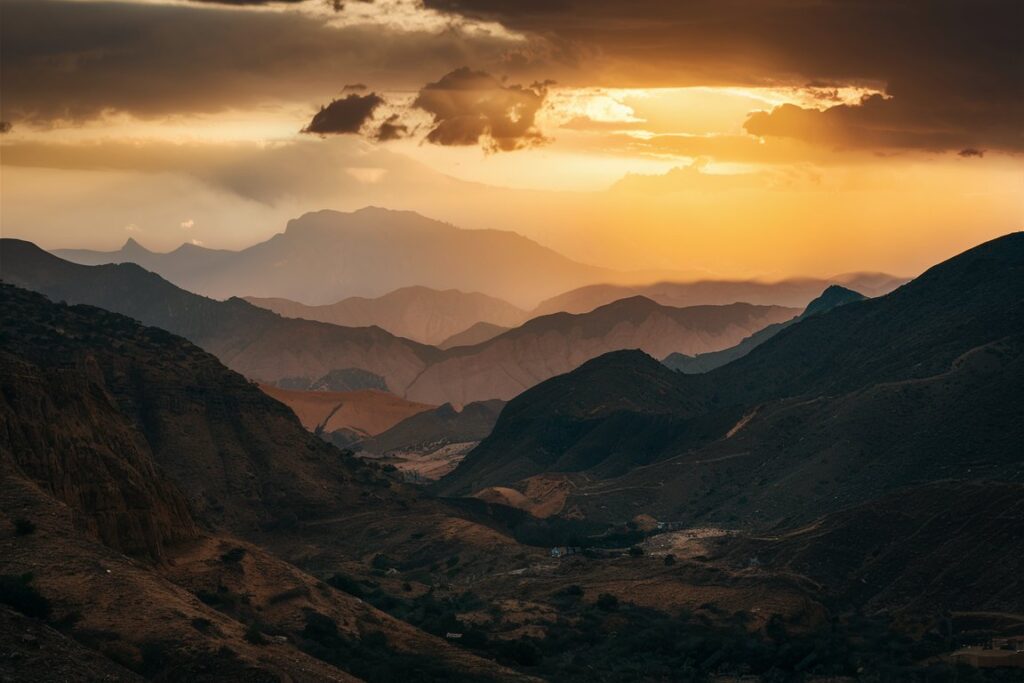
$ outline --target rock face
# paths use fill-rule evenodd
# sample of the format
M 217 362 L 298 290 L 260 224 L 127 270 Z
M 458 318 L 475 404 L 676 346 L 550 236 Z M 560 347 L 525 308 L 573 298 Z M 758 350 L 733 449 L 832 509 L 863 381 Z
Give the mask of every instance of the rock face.
M 526 317 L 526 312 L 500 299 L 477 293 L 466 293 L 456 290 L 437 291 L 426 287 L 404 287 L 377 298 L 353 297 L 329 305 L 310 306 L 286 299 L 267 299 L 245 297 L 250 303 L 273 311 L 285 317 L 309 319 L 349 327 L 377 326 L 395 335 L 430 345 L 439 345 L 450 337 L 478 324 L 511 327 L 522 323 Z
M 582 315 L 559 314 L 533 319 L 524 325 L 476 346 L 451 348 L 443 358 L 433 363 L 411 383 L 405 392 L 408 398 L 422 402 L 462 404 L 492 398 L 507 400 L 542 381 L 575 368 L 590 359 L 614 350 L 639 349 L 659 358 L 673 351 L 697 353 L 729 347 L 763 327 L 793 317 L 797 311 L 781 307 L 734 304 L 727 306 L 702 306 L 680 309 L 662 306 L 642 296 L 622 300 Z
M 163 333 L 138 328 L 122 317 L 106 316 L 85 325 L 80 317 L 39 300 L 43 298 L 5 285 L 0 290 L 0 314 L 5 322 L 0 335 L 0 458 L 9 476 L 15 472 L 30 479 L 75 511 L 76 524 L 104 543 L 125 553 L 161 561 L 166 545 L 193 538 L 198 532 L 183 494 L 163 476 L 149 443 L 121 410 L 139 397 L 129 387 L 141 389 L 146 379 L 119 353 L 152 355 L 161 351 Z M 93 345 L 100 339 L 114 344 L 101 364 Z
M 316 305 L 330 304 L 351 296 L 378 297 L 400 288 L 414 286 L 479 292 L 529 308 L 541 299 L 589 283 L 607 281 L 620 273 L 580 264 L 515 233 L 492 230 L 465 230 L 409 212 L 368 207 L 351 213 L 326 211 L 311 212 L 289 222 L 285 231 L 264 242 L 237 252 L 210 250 L 188 245 L 166 254 L 151 253 L 131 241 L 119 252 L 59 251 L 60 257 L 86 265 L 132 262 L 157 273 L 184 289 L 219 298 L 241 295 L 284 298 Z

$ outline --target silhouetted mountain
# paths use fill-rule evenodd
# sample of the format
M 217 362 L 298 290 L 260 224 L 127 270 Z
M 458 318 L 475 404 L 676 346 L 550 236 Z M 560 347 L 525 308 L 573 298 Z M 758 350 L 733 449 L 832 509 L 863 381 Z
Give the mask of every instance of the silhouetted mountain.
M 309 306 L 285 299 L 265 299 L 245 297 L 250 303 L 273 311 L 285 317 L 301 318 L 352 327 L 378 326 L 394 334 L 427 344 L 438 345 L 449 337 L 477 324 L 490 324 L 509 327 L 523 323 L 526 313 L 502 300 L 477 293 L 466 293 L 455 290 L 438 291 L 423 287 L 406 287 L 374 299 L 354 297 L 324 306 Z
M 311 304 L 329 304 L 348 297 L 379 297 L 400 288 L 413 286 L 479 292 L 524 306 L 533 306 L 538 300 L 586 283 L 614 280 L 620 273 L 580 264 L 515 233 L 495 230 L 465 230 L 409 212 L 368 207 L 351 213 L 324 211 L 309 213 L 289 222 L 285 231 L 260 244 L 236 252 L 207 250 L 189 244 L 165 255 L 146 251 L 132 241 L 118 252 L 59 250 L 56 255 L 84 264 L 135 262 L 187 290 L 218 298 L 242 295 L 284 298 Z
M 462 331 L 452 335 L 436 345 L 444 350 L 461 346 L 474 346 L 490 340 L 505 332 L 509 331 L 510 327 L 504 327 L 485 322 L 479 322 Z
M 887 296 L 847 304 L 800 320 L 734 362 L 702 375 L 678 375 L 635 353 L 609 355 L 531 389 L 507 404 L 492 434 L 438 485 L 444 493 L 464 493 L 483 486 L 509 484 L 538 472 L 586 472 L 612 480 L 593 482 L 569 495 L 566 505 L 605 520 L 628 519 L 642 509 L 665 519 L 755 523 L 783 519 L 807 519 L 918 482 L 954 478 L 1020 479 L 1021 397 L 1024 325 L 1024 234 L 1016 233 L 982 245 L 937 266 Z M 651 400 L 651 388 L 665 399 Z
M 738 302 L 804 308 L 825 289 L 832 285 L 840 285 L 872 297 L 883 295 L 905 283 L 907 279 L 879 273 L 850 273 L 827 279 L 799 278 L 770 283 L 750 281 L 706 280 L 691 282 L 661 282 L 649 285 L 630 286 L 605 284 L 585 286 L 541 302 L 531 313 L 531 317 L 558 312 L 583 313 L 619 299 L 640 295 L 667 306 L 722 305 Z
M 663 361 L 669 368 L 688 374 L 696 374 L 706 372 L 726 364 L 743 356 L 787 327 L 808 316 L 823 312 L 840 305 L 865 299 L 863 295 L 838 285 L 832 285 L 810 303 L 801 315 L 792 320 L 767 326 L 743 340 L 735 346 L 727 349 L 691 356 L 679 353 L 670 354 Z
M 346 328 L 312 321 L 288 319 L 237 298 L 221 302 L 187 292 L 133 264 L 84 266 L 64 261 L 25 241 L 0 239 L 0 256 L 3 260 L 2 276 L 6 281 L 41 292 L 54 299 L 103 307 L 183 336 L 212 353 L 231 368 L 251 378 L 272 383 L 285 380 L 292 386 L 303 377 L 311 384 L 340 371 L 343 375 L 352 368 L 382 377 L 391 391 L 400 392 L 441 352 L 434 348 L 399 338 L 378 328 Z
M 737 304 L 726 306 L 703 306 L 680 309 L 662 306 L 644 297 L 634 297 L 609 304 L 587 314 L 556 314 L 533 319 L 521 326 L 475 346 L 451 348 L 412 382 L 406 391 L 406 397 L 421 402 L 462 404 L 490 398 L 509 399 L 541 381 L 574 368 L 589 359 L 614 350 L 638 348 L 662 358 L 672 351 L 695 353 L 728 347 L 767 325 L 791 318 L 796 311 L 780 307 Z

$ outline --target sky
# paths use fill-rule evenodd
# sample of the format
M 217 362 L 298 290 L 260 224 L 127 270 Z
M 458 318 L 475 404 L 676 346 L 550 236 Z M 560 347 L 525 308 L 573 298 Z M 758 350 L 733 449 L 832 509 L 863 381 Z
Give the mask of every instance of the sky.
M 512 229 L 581 261 L 620 269 L 668 271 L 691 276 L 780 278 L 871 270 L 909 276 L 970 246 L 1024 226 L 1024 5 L 1014 0 L 415 0 L 120 0 L 0 0 L 0 232 L 45 246 L 116 249 L 129 237 L 154 250 L 170 250 L 184 242 L 235 250 L 266 239 L 304 212 L 328 208 L 352 210 L 368 205 L 408 209 L 464 227 Z

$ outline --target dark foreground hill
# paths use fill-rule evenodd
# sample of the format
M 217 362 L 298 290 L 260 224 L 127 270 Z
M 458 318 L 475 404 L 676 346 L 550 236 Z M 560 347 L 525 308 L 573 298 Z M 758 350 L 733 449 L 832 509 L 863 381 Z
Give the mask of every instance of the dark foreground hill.
M 446 542 L 440 534 L 450 513 L 418 498 L 381 473 L 309 435 L 288 409 L 184 339 L 97 308 L 53 304 L 40 295 L 0 285 L 0 478 L 0 600 L 29 618 L 48 623 L 75 644 L 42 634 L 58 672 L 82 645 L 143 676 L 177 680 L 355 680 L 349 673 L 384 681 L 416 670 L 431 680 L 506 678 L 513 674 L 455 648 L 330 587 L 280 559 L 296 529 L 325 520 L 349 520 L 367 530 L 374 526 L 357 520 L 367 514 L 394 530 L 400 519 L 409 519 L 404 535 L 420 528 L 421 543 Z M 323 551 L 359 559 L 361 551 L 337 542 Z M 247 541 L 274 542 L 283 539 L 276 557 Z M 315 532 L 305 538 L 306 557 L 318 546 Z
M 565 506 L 607 521 L 628 519 L 641 510 L 669 520 L 753 524 L 789 518 L 806 520 L 916 482 L 984 477 L 1015 481 L 1021 477 L 1022 347 L 1024 328 L 1024 235 L 1017 233 L 982 245 L 935 267 L 888 296 L 847 304 L 799 321 L 734 362 L 702 375 L 677 375 L 638 352 L 612 354 L 535 387 L 508 404 L 491 435 L 438 485 L 442 493 L 463 493 L 487 486 L 508 485 L 536 473 L 587 473 L 587 482 L 569 496 Z

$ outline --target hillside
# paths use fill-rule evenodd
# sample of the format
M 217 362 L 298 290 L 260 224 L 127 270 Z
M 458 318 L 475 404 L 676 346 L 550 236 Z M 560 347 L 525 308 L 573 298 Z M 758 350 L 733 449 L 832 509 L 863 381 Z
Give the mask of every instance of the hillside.
M 859 293 L 837 285 L 831 285 L 818 297 L 811 301 L 801 315 L 791 320 L 767 326 L 744 339 L 738 345 L 725 349 L 692 356 L 679 353 L 673 353 L 663 359 L 663 363 L 670 368 L 688 374 L 703 373 L 724 365 L 746 355 L 752 350 L 794 323 L 805 318 L 850 302 L 863 300 L 865 297 Z
M 410 669 L 426 672 L 427 678 L 509 679 L 514 675 L 374 609 L 242 539 L 284 540 L 312 520 L 370 512 L 379 520 L 393 519 L 418 505 L 415 519 L 429 520 L 426 529 L 447 519 L 442 509 L 418 501 L 377 471 L 343 455 L 304 430 L 289 410 L 185 340 L 97 308 L 54 304 L 39 295 L 4 284 L 0 289 L 2 386 L 0 445 L 0 600 L 21 612 L 56 656 L 57 667 L 79 646 L 96 652 L 146 678 L 243 680 L 348 681 L 364 675 L 383 681 Z M 329 641 L 308 625 L 332 629 Z M 59 629 L 65 641 L 43 628 Z M 349 656 L 337 656 L 331 648 L 342 648 Z
M 245 297 L 250 303 L 273 311 L 285 317 L 313 320 L 349 327 L 377 326 L 397 336 L 432 345 L 439 345 L 447 339 L 475 325 L 489 325 L 510 327 L 523 323 L 526 313 L 502 300 L 477 293 L 466 293 L 456 290 L 439 291 L 419 286 L 402 288 L 376 298 L 352 297 L 329 305 L 309 306 L 285 299 L 263 299 L 255 297 Z
M 325 210 L 309 213 L 289 222 L 285 230 L 270 239 L 237 252 L 208 250 L 188 245 L 166 254 L 149 253 L 132 240 L 116 253 L 61 249 L 56 255 L 85 265 L 132 262 L 159 274 L 184 289 L 217 298 L 245 295 L 264 298 L 283 298 L 315 305 L 330 304 L 352 296 L 376 298 L 403 287 L 422 286 L 437 290 L 455 289 L 481 293 L 526 307 L 535 305 L 539 300 L 584 284 L 614 279 L 621 273 L 577 263 L 516 233 L 493 230 L 465 230 L 409 212 L 369 207 L 350 213 Z
M 437 344 L 438 347 L 444 350 L 461 346 L 474 346 L 490 340 L 510 330 L 510 328 L 492 324 L 485 322 L 479 322 L 459 332 L 454 334 Z
M 378 328 L 345 328 L 318 322 L 285 318 L 236 298 L 220 302 L 188 292 L 133 264 L 83 266 L 64 261 L 26 242 L 5 239 L 0 241 L 3 280 L 43 293 L 55 300 L 94 305 L 127 315 L 149 325 L 157 326 L 186 338 L 218 357 L 228 367 L 250 378 L 271 383 L 288 380 L 290 387 L 305 381 L 305 387 L 330 374 L 354 370 L 367 371 L 381 377 L 391 391 L 400 392 L 440 353 L 437 349 L 399 338 Z
M 590 285 L 566 292 L 542 302 L 531 312 L 532 317 L 559 312 L 583 313 L 617 300 L 633 296 L 644 296 L 665 306 L 723 305 L 737 302 L 804 308 L 826 288 L 837 285 L 859 292 L 868 297 L 882 296 L 905 283 L 908 279 L 879 273 L 850 273 L 828 279 L 800 278 L 770 283 L 754 281 L 706 280 L 691 282 L 663 282 L 647 285 Z
M 742 523 L 810 517 L 881 495 L 893 487 L 920 481 L 983 476 L 1013 481 L 1020 477 L 1020 420 L 1021 338 L 1024 327 L 1024 235 L 1016 233 L 979 246 L 939 265 L 887 296 L 848 304 L 802 319 L 734 362 L 702 375 L 678 375 L 636 352 L 608 355 L 535 387 L 509 403 L 493 431 L 438 487 L 443 493 L 464 493 L 483 486 L 508 485 L 539 472 L 589 472 L 597 478 L 572 494 L 565 505 L 607 521 L 632 517 L 641 508 L 661 519 Z M 659 387 L 665 399 L 651 402 L 651 386 Z
M 740 304 L 692 307 L 680 309 L 662 306 L 642 296 L 615 302 L 586 314 L 556 314 L 533 319 L 521 326 L 475 346 L 451 348 L 414 380 L 406 390 L 406 398 L 422 402 L 463 404 L 491 398 L 510 399 L 545 379 L 571 370 L 590 359 L 613 350 L 638 348 L 660 358 L 674 351 L 692 354 L 727 348 L 765 326 L 792 318 L 797 312 L 783 307 Z

